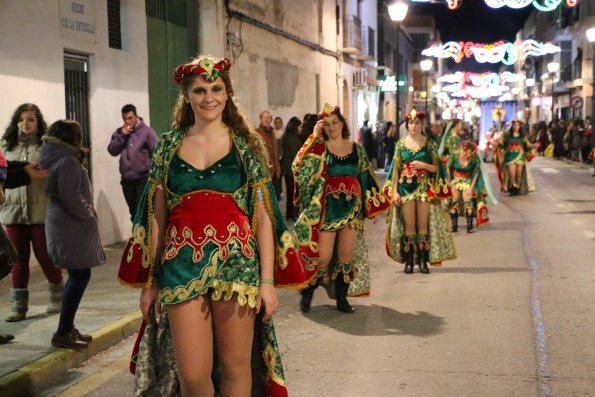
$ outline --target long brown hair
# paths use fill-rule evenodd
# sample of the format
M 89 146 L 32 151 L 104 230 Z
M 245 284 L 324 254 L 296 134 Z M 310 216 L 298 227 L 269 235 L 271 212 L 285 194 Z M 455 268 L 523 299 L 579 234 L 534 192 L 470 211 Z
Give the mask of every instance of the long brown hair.
M 246 139 L 251 150 L 263 164 L 268 165 L 268 155 L 265 151 L 259 135 L 250 127 L 238 106 L 236 97 L 235 97 L 231 79 L 227 70 L 224 70 L 219 77 L 224 83 L 228 97 L 222 115 L 222 122 L 232 131 Z M 173 130 L 189 128 L 195 124 L 195 120 L 194 113 L 190 104 L 185 101 L 185 97 L 188 96 L 189 90 L 196 78 L 202 78 L 193 74 L 189 74 L 184 76 L 177 102 L 174 109 L 172 126 Z
M 41 137 L 46 133 L 47 125 L 39 108 L 37 105 L 30 103 L 26 103 L 19 106 L 14 112 L 9 125 L 6 129 L 4 134 L 2 137 L 6 142 L 6 151 L 11 151 L 18 143 L 18 124 L 21 114 L 26 111 L 33 111 L 37 119 L 38 129 L 35 135 L 35 142 L 39 147 L 42 143 Z

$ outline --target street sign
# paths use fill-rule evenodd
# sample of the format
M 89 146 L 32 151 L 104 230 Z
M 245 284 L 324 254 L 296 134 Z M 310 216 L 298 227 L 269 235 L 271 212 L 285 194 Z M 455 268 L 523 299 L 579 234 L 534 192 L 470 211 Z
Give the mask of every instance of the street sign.
M 577 110 L 582 108 L 583 106 L 583 101 L 582 97 L 578 96 L 573 96 L 570 100 L 570 104 L 573 109 Z

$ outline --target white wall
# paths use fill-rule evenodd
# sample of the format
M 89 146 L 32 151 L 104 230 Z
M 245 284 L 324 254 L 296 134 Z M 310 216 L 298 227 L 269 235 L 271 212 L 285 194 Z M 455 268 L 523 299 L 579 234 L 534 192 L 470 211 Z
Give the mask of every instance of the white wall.
M 316 74 L 320 74 L 320 97 L 321 105 L 325 103 L 338 104 L 338 93 L 336 80 L 337 60 L 296 42 L 247 23 L 234 19 L 229 26 L 232 33 L 243 39 L 243 51 L 235 60 L 230 49 L 226 47 L 226 25 L 225 12 L 221 3 L 214 0 L 199 1 L 200 29 L 200 53 L 229 57 L 232 62 L 231 75 L 240 104 L 251 124 L 257 127 L 260 111 L 267 109 L 275 116 L 280 116 L 286 123 L 293 115 L 302 118 L 305 113 L 313 113 L 319 111 L 316 107 Z M 322 35 L 318 31 L 318 3 L 314 1 L 308 2 L 297 2 L 293 1 L 271 2 L 267 0 L 237 0 L 229 2 L 232 9 L 277 27 L 306 40 L 316 43 L 322 38 L 321 46 L 336 51 L 335 15 L 334 2 L 323 1 L 323 15 L 324 21 Z M 292 82 L 280 80 L 271 71 L 271 67 L 284 71 L 297 79 Z M 281 91 L 289 96 L 283 104 L 276 104 L 271 101 L 274 91 Z
M 60 30 L 60 0 L 55 0 L 3 1 L 0 16 L 0 85 L 4 93 L 0 97 L 0 122 L 6 127 L 14 110 L 23 102 L 32 102 L 40 107 L 48 124 L 65 116 L 65 104 L 63 54 L 65 50 L 90 55 L 90 128 L 92 145 L 93 183 L 95 203 L 99 216 L 99 224 L 104 244 L 109 244 L 129 237 L 130 225 L 128 210 L 119 184 L 118 159 L 110 156 L 106 150 L 112 132 L 122 124 L 120 109 L 126 103 L 136 104 L 139 113 L 150 125 L 149 112 L 145 1 L 141 0 L 122 0 L 123 50 L 109 49 L 107 27 L 107 5 L 105 0 L 94 0 L 89 3 L 95 7 L 95 43 L 91 43 L 62 37 Z

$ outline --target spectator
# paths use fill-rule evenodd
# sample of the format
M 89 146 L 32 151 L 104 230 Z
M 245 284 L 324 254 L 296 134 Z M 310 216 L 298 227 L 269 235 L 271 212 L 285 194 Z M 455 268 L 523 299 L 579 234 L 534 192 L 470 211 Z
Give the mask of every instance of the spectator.
M 590 118 L 586 118 L 586 126 L 581 146 L 581 154 L 583 162 L 588 163 L 590 162 L 589 155 L 594 145 L 593 130 L 593 125 Z
M 397 135 L 397 130 L 396 126 L 391 121 L 387 121 L 385 125 L 385 130 L 386 132 L 384 140 L 385 154 L 385 160 L 384 171 L 388 172 L 390 164 L 393 160 L 394 154 Z
M 12 288 L 10 294 L 11 312 L 5 321 L 15 322 L 24 320 L 28 310 L 29 292 L 28 287 L 30 271 L 29 266 L 31 246 L 48 282 L 49 302 L 46 313 L 60 313 L 63 287 L 62 271 L 55 267 L 47 252 L 45 226 L 47 200 L 46 191 L 46 178 L 32 180 L 27 186 L 15 187 L 6 191 L 6 201 L 0 209 L 0 222 L 5 226 L 9 238 L 17 250 L 18 256 L 12 268 Z M 2 141 L 2 147 L 9 164 L 9 168 L 21 168 L 25 167 L 25 172 L 35 167 L 38 161 L 41 147 L 41 137 L 45 134 L 47 127 L 40 109 L 34 104 L 27 103 L 19 106 L 14 113 Z
M 292 117 L 287 124 L 282 140 L 283 150 L 283 156 L 281 160 L 281 164 L 282 174 L 285 180 L 286 194 L 287 192 L 286 203 L 286 218 L 296 221 L 299 214 L 299 208 L 295 206 L 293 202 L 294 188 L 294 180 L 292 170 L 292 164 L 295 157 L 302 146 L 302 142 L 300 136 L 300 127 L 303 123 L 296 117 Z
M 547 128 L 545 122 L 541 121 L 543 122 L 538 123 L 537 127 L 538 131 L 537 136 L 536 143 L 538 143 L 538 147 L 537 150 L 539 155 L 543 155 L 543 154 L 550 142 L 548 135 Z
M 121 184 L 123 192 L 130 214 L 131 220 L 133 220 L 147 181 L 153 153 L 157 140 L 157 136 L 154 130 L 145 124 L 142 119 L 137 114 L 136 106 L 129 104 L 122 107 L 121 112 L 124 125 L 116 130 L 112 135 L 110 143 L 108 146 L 108 152 L 113 156 L 120 156 L 119 165 L 119 169 L 121 176 Z
M 85 349 L 92 340 L 90 335 L 81 334 L 74 325 L 75 316 L 91 276 L 91 268 L 104 264 L 106 260 L 99 234 L 97 216 L 94 206 L 90 182 L 87 171 L 82 164 L 82 128 L 76 121 L 60 120 L 53 123 L 45 136 L 40 158 L 41 167 L 49 170 L 47 193 L 50 199 L 47 215 L 46 229 L 48 237 L 47 246 L 52 259 L 57 266 L 67 270 L 69 277 L 64 289 L 64 297 L 58 327 L 51 340 L 52 346 L 73 349 Z
M 283 121 L 281 117 L 275 117 L 273 123 L 273 132 L 274 132 L 277 144 L 277 155 L 280 161 L 283 155 L 282 147 L 282 143 L 281 141 L 284 131 L 283 125 Z M 280 190 L 278 191 L 281 191 L 281 183 L 280 186 Z
M 309 113 L 304 116 L 303 120 L 302 129 L 300 133 L 300 138 L 302 142 L 303 144 L 309 136 L 313 133 L 314 127 L 316 124 L 318 120 L 318 118 L 316 114 L 309 114 Z
M 272 120 L 271 112 L 265 110 L 260 113 L 260 125 L 256 130 L 260 136 L 268 154 L 269 168 L 274 187 L 277 200 L 280 200 L 281 192 L 281 178 L 280 180 L 281 172 L 279 158 L 277 151 L 277 144 L 274 132 L 271 126 Z
M 375 158 L 374 153 L 374 144 L 373 140 L 372 129 L 368 125 L 369 121 L 364 119 L 363 125 L 359 131 L 361 143 L 365 150 L 369 160 L 371 161 Z
M 580 161 L 581 146 L 584 134 L 584 128 L 582 120 L 578 119 L 568 124 L 573 126 L 570 128 L 569 126 L 569 139 L 570 159 L 573 161 Z

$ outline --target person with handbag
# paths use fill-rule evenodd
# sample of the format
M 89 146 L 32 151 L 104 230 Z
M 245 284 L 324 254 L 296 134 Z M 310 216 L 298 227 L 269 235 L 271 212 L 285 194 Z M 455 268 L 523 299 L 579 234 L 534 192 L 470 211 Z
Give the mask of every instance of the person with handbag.
M 68 279 L 65 285 L 58 328 L 52 338 L 51 342 L 52 346 L 74 349 L 84 349 L 93 340 L 90 335 L 81 334 L 74 325 L 75 316 L 91 276 L 91 268 L 104 264 L 106 259 L 99 234 L 97 214 L 94 208 L 90 182 L 87 171 L 82 162 L 82 128 L 75 120 L 60 120 L 53 123 L 44 137 L 40 158 L 40 165 L 49 171 L 47 192 L 49 201 L 45 226 L 48 252 L 56 266 L 68 272 Z

